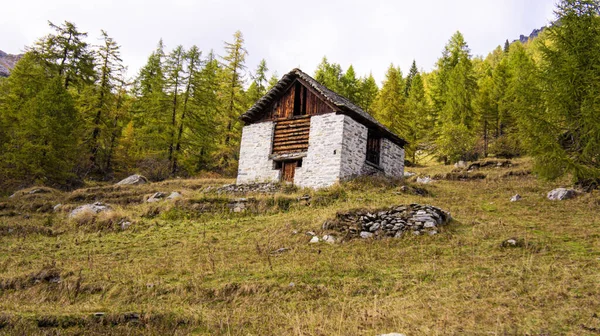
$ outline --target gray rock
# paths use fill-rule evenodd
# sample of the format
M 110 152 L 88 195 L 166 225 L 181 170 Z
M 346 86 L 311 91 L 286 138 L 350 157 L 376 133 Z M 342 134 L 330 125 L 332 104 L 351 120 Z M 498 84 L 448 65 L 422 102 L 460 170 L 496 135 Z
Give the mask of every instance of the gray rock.
M 412 172 L 405 171 L 404 173 L 404 177 L 407 178 L 409 178 L 416 175 L 416 173 L 412 173 Z
M 148 183 L 148 179 L 141 175 L 136 174 L 128 177 L 124 179 L 117 183 L 117 185 L 139 185 Z
M 310 239 L 309 243 L 319 243 L 320 240 L 319 239 L 317 236 L 313 236 L 311 240 Z
M 370 232 L 374 232 L 378 230 L 381 226 L 381 224 L 379 223 L 374 223 L 369 229 Z
M 522 197 L 518 194 L 514 195 L 510 200 L 510 202 L 516 202 L 522 199 Z
M 167 196 L 165 193 L 161 192 L 156 192 L 149 198 L 148 198 L 147 202 L 150 203 L 158 202 L 160 201 Z
M 429 184 L 433 182 L 434 180 L 429 177 L 418 177 L 416 181 L 417 183 L 422 184 Z
M 360 237 L 364 239 L 372 238 L 374 235 L 373 233 L 364 231 L 360 233 Z
M 429 230 L 429 235 L 434 236 L 432 235 L 437 235 L 438 233 L 438 231 L 434 230 L 430 231 Z
M 132 223 L 128 221 L 122 221 L 120 224 L 121 230 L 126 230 L 130 227 Z
M 323 241 L 328 243 L 331 244 L 335 244 L 336 242 L 336 238 L 334 236 L 330 235 L 324 235 L 322 238 Z
M 432 228 L 436 227 L 436 223 L 432 221 L 427 221 L 429 222 L 425 222 L 424 227 L 427 228 Z
M 167 200 L 171 200 L 178 199 L 184 196 L 178 192 L 175 191 L 173 192 L 167 197 L 166 198 Z
M 550 200 L 564 200 L 574 198 L 576 195 L 576 191 L 572 189 L 560 188 L 558 188 L 553 190 L 547 194 L 547 198 Z
M 69 215 L 70 218 L 74 217 L 83 212 L 89 211 L 97 214 L 101 212 L 108 211 L 112 210 L 112 208 L 108 205 L 101 202 L 96 202 L 92 204 L 86 204 L 78 207 L 72 211 Z

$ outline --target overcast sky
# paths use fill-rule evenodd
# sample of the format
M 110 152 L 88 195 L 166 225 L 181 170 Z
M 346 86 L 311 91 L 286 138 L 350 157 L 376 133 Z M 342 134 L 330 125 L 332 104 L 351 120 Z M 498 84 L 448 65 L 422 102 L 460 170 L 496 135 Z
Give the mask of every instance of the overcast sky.
M 239 29 L 244 35 L 246 48 L 249 53 L 247 64 L 249 70 L 254 70 L 259 60 L 264 57 L 271 71 L 275 71 L 281 76 L 296 66 L 311 74 L 325 54 L 331 62 L 340 63 L 345 70 L 352 63 L 360 76 L 372 72 L 378 82 L 382 80 L 389 63 L 399 65 L 405 74 L 414 58 L 421 69 L 431 71 L 449 37 L 458 30 L 463 33 L 474 55 L 484 55 L 507 39 L 513 40 L 549 23 L 553 18 L 554 0 L 400 0 L 392 1 L 374 0 L 358 1 L 348 0 L 260 1 L 238 0 L 169 0 L 165 1 L 147 0 L 22 0 L 3 3 L 0 24 L 0 49 L 8 53 L 19 53 L 38 38 L 50 33 L 47 20 L 57 23 L 67 20 L 76 24 L 80 30 L 89 33 L 89 42 L 97 43 L 102 28 L 121 45 L 124 62 L 129 66 L 129 76 L 134 76 L 162 37 L 167 48 L 196 45 L 205 52 L 213 48 L 217 54 L 222 54 L 223 42 L 232 40 L 232 34 Z

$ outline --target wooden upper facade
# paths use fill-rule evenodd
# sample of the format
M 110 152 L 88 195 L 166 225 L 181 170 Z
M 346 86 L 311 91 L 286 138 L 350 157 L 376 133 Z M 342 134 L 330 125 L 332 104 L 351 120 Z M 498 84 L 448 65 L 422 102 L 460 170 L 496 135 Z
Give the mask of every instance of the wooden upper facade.
M 381 138 L 386 138 L 402 147 L 407 143 L 377 121 L 373 117 L 345 98 L 330 90 L 299 69 L 294 69 L 283 77 L 274 87 L 240 118 L 247 124 L 269 121 L 275 122 L 272 154 L 276 155 L 306 152 L 308 148 L 310 128 L 310 116 L 331 113 L 346 114 L 369 129 L 369 150 L 378 156 L 378 149 Z M 369 161 L 377 164 L 379 160 L 368 158 Z

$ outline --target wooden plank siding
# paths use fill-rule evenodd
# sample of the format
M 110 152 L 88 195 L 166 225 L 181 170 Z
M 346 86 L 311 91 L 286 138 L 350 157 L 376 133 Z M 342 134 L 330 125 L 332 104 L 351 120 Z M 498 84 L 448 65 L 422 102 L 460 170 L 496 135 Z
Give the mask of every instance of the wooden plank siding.
M 304 116 L 293 119 L 278 121 L 275 126 L 273 141 L 273 154 L 282 154 L 300 152 L 304 152 L 308 150 L 310 126 L 310 116 Z
M 261 121 L 269 121 L 294 118 L 300 115 L 316 115 L 333 112 L 337 110 L 334 106 L 320 98 L 318 94 L 305 83 L 298 79 L 290 85 L 285 93 L 278 101 L 274 101 L 260 120 Z M 298 94 L 296 87 L 298 84 L 300 85 Z M 297 114 L 294 115 L 295 109 L 295 105 Z M 298 99 L 298 103 L 296 104 L 296 99 Z

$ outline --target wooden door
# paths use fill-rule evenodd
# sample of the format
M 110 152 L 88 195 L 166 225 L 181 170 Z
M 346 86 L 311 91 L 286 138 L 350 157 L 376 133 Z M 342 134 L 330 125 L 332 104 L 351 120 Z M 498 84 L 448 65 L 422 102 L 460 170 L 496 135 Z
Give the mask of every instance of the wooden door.
M 287 162 L 283 162 L 282 173 L 282 179 L 284 182 L 288 182 L 293 183 L 294 181 L 295 170 L 297 165 L 297 161 L 285 161 Z

